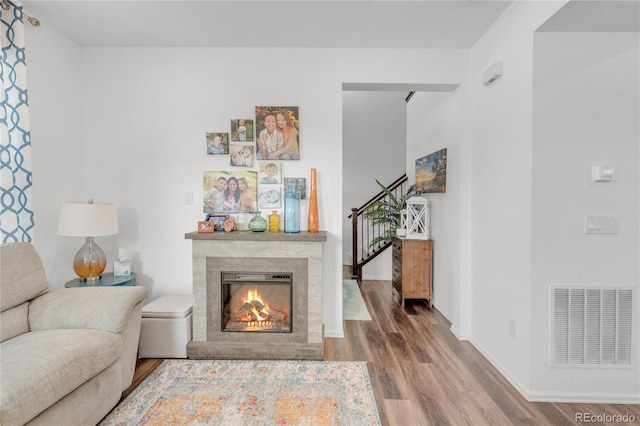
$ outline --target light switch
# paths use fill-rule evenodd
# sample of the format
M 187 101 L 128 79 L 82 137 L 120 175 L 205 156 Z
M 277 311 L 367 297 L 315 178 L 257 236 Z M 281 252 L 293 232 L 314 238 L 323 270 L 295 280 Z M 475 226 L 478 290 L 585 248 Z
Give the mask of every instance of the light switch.
M 619 219 L 617 215 L 586 215 L 585 220 L 585 234 L 619 234 Z
M 188 205 L 193 204 L 193 193 L 189 191 L 188 191 L 184 193 L 184 204 Z
M 613 166 L 608 165 L 594 164 L 592 167 L 592 178 L 594 182 L 611 182 L 614 178 L 614 170 Z

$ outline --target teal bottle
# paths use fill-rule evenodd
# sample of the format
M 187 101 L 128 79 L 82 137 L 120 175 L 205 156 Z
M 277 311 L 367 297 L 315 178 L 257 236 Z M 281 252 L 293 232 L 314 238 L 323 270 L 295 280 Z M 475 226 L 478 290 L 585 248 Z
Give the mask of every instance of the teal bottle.
M 300 233 L 300 194 L 297 192 L 295 183 L 287 183 L 285 190 L 284 226 L 285 233 Z

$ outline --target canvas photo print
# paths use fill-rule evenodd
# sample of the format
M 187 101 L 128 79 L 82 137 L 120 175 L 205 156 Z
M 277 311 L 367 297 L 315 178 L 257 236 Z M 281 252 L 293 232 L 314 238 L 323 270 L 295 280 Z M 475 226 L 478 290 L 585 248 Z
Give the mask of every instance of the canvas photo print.
M 300 160 L 299 137 L 299 118 L 297 106 L 255 106 L 256 144 L 256 155 L 259 160 Z
M 203 212 L 209 214 L 221 214 L 247 212 L 254 212 L 257 204 L 257 172 L 253 171 L 205 171 L 203 175 Z
M 229 133 L 206 133 L 206 139 L 207 155 L 221 155 L 229 153 Z
M 254 145 L 233 143 L 231 144 L 229 149 L 230 159 L 230 165 L 238 167 L 253 167 L 254 161 Z
M 282 184 L 281 171 L 281 162 L 266 162 L 259 162 L 259 167 L 258 176 L 260 184 Z
M 253 119 L 231 119 L 231 141 L 240 141 L 238 142 L 253 141 L 254 139 L 254 124 Z
M 423 193 L 446 193 L 446 177 L 447 155 L 447 149 L 445 148 L 423 157 L 417 159 L 415 163 L 416 191 Z
M 306 178 L 290 178 L 287 177 L 283 178 L 285 191 L 290 190 L 290 189 L 300 194 L 300 199 L 306 199 Z
M 281 191 L 281 187 L 277 186 L 262 186 L 259 188 L 258 203 L 258 209 L 276 209 L 281 207 L 281 202 L 282 196 Z

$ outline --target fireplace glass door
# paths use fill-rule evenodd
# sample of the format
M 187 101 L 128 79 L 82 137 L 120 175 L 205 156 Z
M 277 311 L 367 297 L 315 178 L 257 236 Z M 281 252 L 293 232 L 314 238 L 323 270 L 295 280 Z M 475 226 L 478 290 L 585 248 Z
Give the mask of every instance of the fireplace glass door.
M 292 273 L 286 273 L 233 272 L 222 272 L 221 282 L 222 288 L 222 331 L 239 332 L 271 332 L 288 333 L 292 332 Z

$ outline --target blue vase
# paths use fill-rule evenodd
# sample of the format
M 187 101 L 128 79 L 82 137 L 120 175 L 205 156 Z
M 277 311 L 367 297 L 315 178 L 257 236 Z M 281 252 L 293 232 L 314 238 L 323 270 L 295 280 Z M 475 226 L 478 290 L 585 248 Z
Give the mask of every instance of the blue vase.
M 293 191 L 294 186 L 289 186 L 285 191 L 284 225 L 284 229 L 285 233 L 300 233 L 300 194 L 294 190 Z

